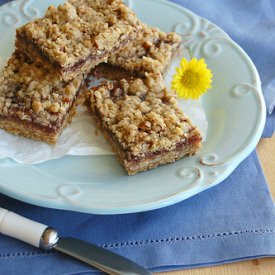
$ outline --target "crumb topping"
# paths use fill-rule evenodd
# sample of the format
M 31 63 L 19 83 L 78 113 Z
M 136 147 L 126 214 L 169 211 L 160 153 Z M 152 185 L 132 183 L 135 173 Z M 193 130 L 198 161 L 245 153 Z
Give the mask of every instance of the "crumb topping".
M 129 38 L 132 38 L 136 36 L 138 21 L 134 13 L 119 0 L 105 1 L 76 1 L 73 0 L 57 7 L 50 6 L 47 11 L 44 18 L 37 19 L 28 23 L 17 30 L 17 37 L 29 41 L 37 46 L 43 54 L 49 58 L 51 62 L 63 68 L 72 66 L 92 56 L 96 57 L 106 54 L 121 43 Z
M 0 115 L 2 116 L 11 117 L 35 123 L 42 126 L 56 129 L 61 126 L 63 120 L 74 101 L 82 83 L 82 77 L 79 77 L 67 83 L 60 81 L 56 76 L 56 75 L 46 70 L 42 67 L 31 62 L 24 56 L 22 54 L 15 52 L 8 62 L 7 65 L 0 75 Z
M 165 33 L 156 28 L 152 28 L 147 26 L 143 23 L 143 31 L 139 35 L 138 39 L 135 40 L 123 48 L 117 53 L 108 58 L 110 59 L 107 61 L 112 64 L 123 68 L 133 72 L 138 72 L 139 74 L 152 73 L 164 73 L 170 62 L 174 54 L 178 49 L 180 45 L 181 41 L 180 36 L 173 32 L 169 33 Z
M 177 100 L 175 94 L 165 89 L 163 80 L 161 74 L 150 74 L 144 79 L 139 78 L 128 81 L 126 79 L 116 82 L 109 82 L 97 88 L 90 93 L 91 99 L 91 107 L 100 117 L 104 125 L 115 137 L 123 149 L 135 157 L 140 157 L 149 152 L 155 152 L 159 150 L 171 150 L 176 149 L 177 144 L 181 142 L 187 142 L 190 137 L 196 135 L 201 139 L 197 128 L 192 125 L 190 121 L 181 111 L 177 106 Z
M 77 8 L 82 7 L 89 8 L 97 11 L 101 13 L 109 19 L 111 23 L 115 23 L 121 20 L 126 22 L 133 27 L 138 28 L 136 27 L 141 28 L 142 26 L 141 22 L 137 18 L 135 13 L 126 5 L 124 3 L 122 0 L 69 0 L 68 2 L 72 5 Z M 91 18 L 89 19 L 86 18 L 87 21 L 91 20 Z

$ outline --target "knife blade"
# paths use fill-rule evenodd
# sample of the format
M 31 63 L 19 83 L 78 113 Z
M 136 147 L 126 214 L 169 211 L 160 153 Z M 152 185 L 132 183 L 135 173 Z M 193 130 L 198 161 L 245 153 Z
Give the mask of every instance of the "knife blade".
M 59 238 L 58 233 L 56 230 L 43 224 L 31 220 L 26 218 L 0 207 L 0 233 L 18 239 L 45 251 L 55 250 L 57 251 L 73 257 L 90 265 L 108 274 L 115 275 L 125 274 L 138 275 L 147 275 L 151 274 L 148 270 L 134 262 L 124 257 L 90 243 L 85 242 L 74 238 Z

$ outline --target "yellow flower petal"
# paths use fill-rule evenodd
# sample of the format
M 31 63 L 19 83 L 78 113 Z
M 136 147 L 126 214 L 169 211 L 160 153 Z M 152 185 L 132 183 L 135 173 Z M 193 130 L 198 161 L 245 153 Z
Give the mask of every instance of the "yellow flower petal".
M 213 76 L 211 70 L 207 68 L 207 64 L 206 64 L 204 59 L 196 60 L 198 59 L 194 58 L 188 62 L 184 57 L 180 63 L 180 67 L 176 68 L 176 72 L 171 83 L 172 87 L 177 93 L 180 98 L 189 99 L 187 98 L 197 99 L 209 89 L 212 87 L 212 78 Z

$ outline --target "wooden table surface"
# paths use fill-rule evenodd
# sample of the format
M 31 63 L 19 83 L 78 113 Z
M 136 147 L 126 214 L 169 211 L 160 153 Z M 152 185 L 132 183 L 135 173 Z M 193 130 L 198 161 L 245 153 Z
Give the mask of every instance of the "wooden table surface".
M 165 275 L 228 275 L 257 275 L 275 275 L 275 258 L 268 258 L 262 259 L 252 260 L 224 265 L 212 267 L 199 268 L 190 270 L 185 270 L 173 272 L 168 272 L 160 273 L 158 274 Z M 264 172 L 267 180 L 269 184 L 272 195 L 275 203 L 275 134 L 272 138 L 268 139 L 262 139 L 258 145 L 257 150 L 262 166 Z

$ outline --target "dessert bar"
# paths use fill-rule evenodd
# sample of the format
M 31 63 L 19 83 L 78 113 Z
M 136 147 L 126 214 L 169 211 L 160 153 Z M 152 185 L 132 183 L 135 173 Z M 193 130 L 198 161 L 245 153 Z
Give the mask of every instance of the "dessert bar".
M 166 71 L 173 58 L 178 52 L 180 48 L 181 42 L 180 36 L 173 32 L 169 33 L 163 32 L 156 28 L 150 27 L 143 24 L 142 32 L 139 34 L 138 38 L 127 45 L 118 51 L 118 52 L 111 55 L 108 60 L 108 63 L 126 70 L 137 76 L 143 76 L 147 73 L 159 73 L 164 74 Z
M 115 51 L 124 46 L 131 40 L 135 39 L 141 26 L 134 13 L 120 0 L 93 1 L 96 3 L 101 3 L 101 5 L 88 5 L 90 1 L 71 1 L 57 7 L 50 6 L 47 11 L 44 17 L 30 22 L 23 26 L 17 29 L 16 42 L 16 46 L 18 50 L 23 52 L 37 63 L 41 63 L 49 69 L 59 75 L 63 80 L 68 81 L 78 75 L 87 73 L 98 64 L 107 60 L 110 53 Z
M 4 69 L 0 74 L 0 127 L 8 132 L 37 140 L 46 142 L 50 144 L 55 144 L 62 131 L 70 121 L 74 113 L 77 100 L 80 96 L 80 92 L 84 77 L 80 76 L 69 82 L 63 82 L 52 72 L 47 70 L 43 67 L 30 61 L 26 56 L 18 52 L 15 52 Z
M 94 115 L 98 125 L 106 139 L 110 142 L 120 162 L 125 168 L 130 176 L 139 172 L 148 170 L 156 167 L 160 165 L 171 163 L 181 158 L 195 154 L 200 148 L 202 139 L 198 130 L 182 112 L 177 106 L 177 99 L 175 94 L 165 89 L 163 79 L 161 75 L 157 74 L 148 74 L 145 79 L 137 78 L 129 80 L 123 80 L 111 82 L 106 82 L 101 85 L 86 92 L 87 105 Z

